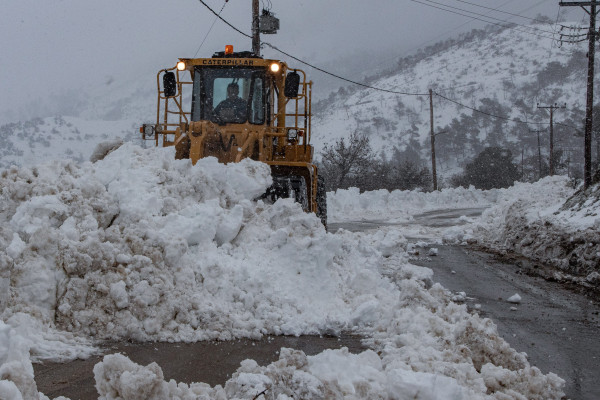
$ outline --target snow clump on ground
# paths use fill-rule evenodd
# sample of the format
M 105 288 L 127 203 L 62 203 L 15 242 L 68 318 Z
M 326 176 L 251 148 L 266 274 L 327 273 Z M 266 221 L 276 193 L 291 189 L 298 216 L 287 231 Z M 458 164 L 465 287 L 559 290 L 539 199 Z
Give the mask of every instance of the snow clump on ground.
M 408 264 L 407 241 L 399 230 L 370 233 L 327 233 L 316 216 L 302 212 L 300 206 L 287 198 L 270 205 L 257 199 L 272 182 L 267 165 L 247 160 L 231 165 L 219 164 L 214 158 L 202 159 L 193 167 L 189 160 L 174 160 L 172 149 L 143 149 L 126 143 L 94 163 L 57 162 L 39 167 L 6 170 L 1 174 L 0 247 L 0 343 L 0 394 L 9 393 L 11 398 L 37 398 L 30 360 L 84 358 L 94 351 L 92 339 L 125 339 L 193 342 L 212 339 L 257 338 L 263 335 L 336 334 L 347 330 L 364 336 L 370 349 L 355 356 L 343 348 L 308 357 L 300 351 L 282 349 L 279 360 L 265 367 L 247 359 L 224 386 L 165 382 L 159 365 L 139 366 L 120 355 L 108 355 L 95 367 L 96 385 L 103 399 L 251 398 L 264 391 L 267 398 L 453 398 L 540 399 L 561 398 L 563 381 L 554 374 L 543 375 L 499 336 L 492 321 L 470 314 L 464 305 L 457 305 L 439 284 L 432 285 L 430 270 Z

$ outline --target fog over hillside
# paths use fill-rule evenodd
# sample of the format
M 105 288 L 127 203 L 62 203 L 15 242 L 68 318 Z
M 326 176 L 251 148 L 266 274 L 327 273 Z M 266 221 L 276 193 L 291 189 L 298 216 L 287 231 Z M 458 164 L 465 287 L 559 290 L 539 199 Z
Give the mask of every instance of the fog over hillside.
M 221 22 L 197 0 L 131 0 L 126 2 L 111 0 L 99 2 L 75 0 L 23 0 L 4 2 L 0 20 L 0 35 L 7 39 L 0 57 L 0 69 L 6 73 L 0 84 L 0 125 L 21 120 L 58 115 L 77 116 L 103 88 L 119 89 L 135 81 L 141 89 L 152 85 L 158 70 L 175 64 L 177 57 L 209 56 L 230 43 L 240 50 L 250 50 L 252 41 Z M 525 2 L 482 0 L 468 7 L 491 18 L 467 17 L 411 1 L 381 0 L 374 4 L 360 0 L 330 0 L 324 3 L 305 0 L 261 1 L 260 6 L 272 10 L 281 21 L 280 31 L 275 35 L 263 35 L 262 39 L 304 60 L 340 73 L 346 73 L 353 63 L 347 62 L 350 56 L 366 75 L 386 59 L 392 61 L 424 45 L 486 24 L 481 19 L 492 22 L 503 20 L 520 23 L 539 14 L 555 18 L 558 6 L 553 2 L 543 1 Z M 251 1 L 206 0 L 205 3 L 242 32 L 250 33 Z M 309 68 L 318 96 L 327 95 L 328 77 Z M 272 58 L 286 58 L 281 54 L 264 46 L 262 55 Z M 512 16 L 505 12 L 518 13 L 526 18 Z M 562 20 L 567 10 L 560 10 Z M 481 7 L 500 9 L 495 12 Z M 467 6 L 454 1 L 454 6 Z M 424 24 L 413 24 L 418 19 Z
M 509 148 L 529 178 L 538 178 L 538 134 L 531 130 L 540 130 L 540 152 L 544 160 L 548 158 L 549 140 L 548 135 L 549 113 L 536 106 L 558 103 L 567 107 L 555 113 L 555 147 L 560 153 L 559 172 L 574 175 L 580 170 L 585 93 L 585 43 L 557 46 L 558 26 L 550 17 L 537 16 L 546 21 L 513 27 L 491 25 L 448 38 L 438 35 L 417 40 L 412 43 L 435 43 L 417 50 L 400 40 L 396 49 L 388 43 L 378 46 L 349 48 L 346 43 L 325 57 L 315 55 L 315 64 L 341 76 L 384 90 L 424 94 L 431 88 L 436 94 L 433 99 L 438 165 L 438 172 L 442 185 L 485 147 L 495 145 Z M 77 91 L 65 84 L 63 89 L 45 92 L 19 111 L 0 121 L 2 139 L 0 165 L 23 164 L 56 158 L 86 159 L 98 142 L 117 136 L 140 142 L 136 128 L 142 123 L 154 120 L 156 107 L 156 70 L 173 65 L 178 54 L 170 46 L 169 51 L 150 63 L 133 58 L 131 63 L 140 65 L 134 73 L 128 65 L 119 72 L 106 74 L 98 83 L 98 75 L 110 70 L 100 69 L 91 74 L 90 85 Z M 315 83 L 314 97 L 313 140 L 317 153 L 326 145 L 356 132 L 369 136 L 375 151 L 388 157 L 395 155 L 425 165 L 430 163 L 429 96 L 410 96 L 369 89 L 320 73 L 296 61 L 282 58 L 290 65 L 304 68 Z M 55 114 L 64 117 L 72 127 L 67 134 L 64 124 L 56 123 Z M 26 118 L 22 110 L 31 110 L 31 115 L 49 115 L 42 120 Z M 202 52 L 215 47 L 214 38 L 202 48 Z M 265 57 L 281 57 L 271 50 L 265 49 Z M 455 34 L 469 25 L 463 24 L 450 30 Z M 275 36 L 262 35 L 264 39 L 276 43 Z M 534 122 L 529 125 L 504 119 Z M 494 118 L 484 114 L 492 114 L 504 118 Z M 281 46 L 290 51 L 295 47 Z M 299 43 L 297 37 L 289 43 Z M 301 50 L 292 54 L 301 55 Z
M 433 89 L 434 124 L 438 164 L 443 178 L 447 178 L 487 146 L 501 146 L 511 150 L 516 161 L 523 157 L 524 167 L 536 172 L 538 151 L 537 133 L 531 131 L 540 130 L 541 155 L 547 159 L 549 152 L 549 111 L 537 107 L 555 104 L 567 107 L 554 112 L 554 124 L 555 150 L 562 151 L 562 174 L 575 170 L 582 157 L 583 140 L 582 136 L 585 101 L 587 62 L 585 50 L 586 43 L 558 46 L 551 38 L 541 38 L 519 30 L 491 28 L 476 30 L 428 47 L 409 57 L 401 59 L 395 67 L 368 79 L 369 88 L 350 86 L 341 89 L 315 105 L 317 115 L 313 125 L 319 128 L 315 137 L 318 144 L 331 143 L 353 132 L 369 135 L 373 149 L 392 157 L 395 152 L 408 159 L 430 161 L 430 108 L 428 90 Z M 537 30 L 547 32 L 553 30 L 553 23 L 533 25 Z M 374 89 L 409 93 L 404 95 Z

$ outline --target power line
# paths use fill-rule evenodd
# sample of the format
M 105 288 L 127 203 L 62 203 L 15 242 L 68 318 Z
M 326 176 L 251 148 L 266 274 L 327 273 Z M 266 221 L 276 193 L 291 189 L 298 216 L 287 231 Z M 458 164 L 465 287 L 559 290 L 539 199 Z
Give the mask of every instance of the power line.
M 298 58 L 286 52 L 267 42 L 261 42 L 265 45 L 301 63 L 321 72 L 347 82 L 367 88 L 390 93 L 403 95 L 416 96 L 423 96 L 428 95 L 425 93 L 414 93 L 390 90 L 388 89 L 378 88 L 355 81 L 343 77 L 318 67 L 305 61 Z M 248 35 L 231 24 L 223 18 L 213 10 L 202 0 L 197 0 L 201 3 L 220 19 L 233 29 L 244 36 L 251 38 L 253 36 Z
M 210 27 L 201 43 L 198 48 L 194 56 L 195 58 L 198 53 L 205 42 L 207 38 L 215 24 L 218 18 L 227 4 L 228 0 L 225 0 L 225 1 L 221 9 L 218 14 L 213 21 L 213 22 Z
M 266 42 L 261 42 L 265 45 L 295 60 L 328 75 L 356 85 L 375 90 L 389 93 L 396 94 L 414 96 L 426 96 L 428 93 L 414 93 L 397 91 L 375 87 L 345 78 L 333 73 L 313 65 L 294 56 L 282 50 L 271 44 Z
M 262 0 L 263 8 L 268 10 L 269 12 L 272 8 L 272 4 L 271 0 L 266 0 L 267 2 L 267 5 L 265 5 L 265 0 L 263 0 Z
M 422 47 L 426 44 L 434 41 L 442 37 L 447 37 L 447 33 L 453 32 L 461 28 L 466 25 L 467 25 L 476 20 L 473 18 L 451 29 L 447 30 L 440 34 L 435 36 L 432 38 L 418 44 L 403 51 L 402 54 L 387 58 L 377 64 L 380 65 L 389 61 L 396 58 L 400 59 L 405 55 L 411 52 L 412 50 L 417 49 Z M 497 10 L 502 7 L 514 1 L 515 0 L 508 0 L 499 6 L 499 8 L 493 10 Z
M 459 12 L 436 6 L 432 4 L 417 0 L 410 0 L 413 2 L 428 6 L 434 8 L 444 11 L 463 16 L 481 21 L 490 24 L 499 26 L 507 29 L 507 26 L 500 23 L 487 20 L 469 15 Z M 503 21 L 504 23 L 515 25 L 511 28 L 521 32 L 533 35 L 547 39 L 552 39 L 554 38 L 532 32 L 526 31 L 527 30 L 516 29 L 516 26 L 521 26 L 526 28 L 530 28 L 529 27 L 511 22 Z M 493 17 L 488 17 L 484 15 L 487 18 L 491 18 Z
M 448 5 L 432 0 L 423 0 L 430 3 L 456 10 L 469 13 L 475 15 L 496 20 L 501 22 L 508 23 L 520 26 L 529 29 L 535 30 L 540 32 L 545 33 L 553 34 L 553 32 L 546 31 L 532 26 L 528 26 L 524 25 L 514 22 L 508 22 L 508 20 L 504 20 L 499 18 L 494 17 L 488 14 L 482 14 L 472 11 L 461 8 Z M 520 15 L 510 13 L 508 14 L 519 16 L 520 18 Z M 484 7 L 484 8 L 492 9 L 488 7 Z M 497 10 L 501 12 L 503 11 Z
M 537 20 L 537 19 L 525 16 L 515 13 L 513 13 L 481 5 L 463 0 L 455 0 L 455 1 L 467 4 L 486 9 L 499 12 L 505 14 L 530 20 L 534 22 L 543 23 L 544 21 Z
M 413 50 L 422 47 L 426 44 L 434 41 L 440 37 L 445 37 L 449 33 L 455 31 L 472 22 L 480 19 L 467 16 L 471 19 L 430 39 L 420 43 L 403 51 L 404 54 L 407 54 Z M 515 0 L 508 0 L 500 5 L 496 8 L 488 8 L 489 10 L 494 11 L 505 12 L 500 9 Z M 540 1 L 518 12 L 526 12 L 544 2 L 544 0 Z M 387 62 L 392 59 L 400 57 L 399 56 L 395 56 L 386 59 L 377 64 L 380 65 Z M 446 65 L 436 70 L 432 72 L 434 72 L 448 67 Z M 532 19 L 533 21 L 543 23 L 543 21 Z M 459 45 L 456 43 L 446 50 L 448 50 L 454 46 Z M 430 56 L 438 53 L 436 51 L 428 56 Z M 502 28 L 506 28 L 506 26 L 501 25 Z M 438 52 L 444 51 L 441 48 Z M 557 25 L 558 21 L 557 19 L 555 26 Z M 556 32 L 552 32 L 553 36 Z M 515 15 L 520 15 L 518 14 L 512 14 Z M 402 55 L 400 55 L 401 60 Z M 484 16 L 488 16 L 484 14 Z
M 465 108 L 469 109 L 475 112 L 495 118 L 507 121 L 512 122 L 530 125 L 546 125 L 549 123 L 539 122 L 532 122 L 522 121 L 518 119 L 513 119 L 508 117 L 496 115 L 468 106 L 457 101 L 449 98 L 438 93 L 434 92 L 435 95 L 443 99 Z M 554 123 L 554 125 L 557 125 L 572 129 L 580 133 L 582 133 L 578 129 L 572 126 L 560 123 Z
M 434 37 L 418 44 L 403 51 L 403 54 L 407 54 L 413 50 L 422 47 L 426 44 L 434 41 L 440 37 L 445 37 L 449 33 L 455 31 L 472 22 L 481 19 L 466 16 L 471 19 L 465 22 Z M 498 11 L 502 12 L 501 8 L 515 0 L 508 0 L 500 5 L 496 8 L 490 8 L 491 11 Z M 542 0 L 537 3 L 530 6 L 520 11 L 521 12 L 526 12 L 542 3 L 545 0 Z M 385 62 L 400 56 L 395 56 L 390 58 L 385 59 L 384 62 Z M 503 25 L 499 25 L 503 28 L 507 28 Z M 438 54 L 436 52 L 429 55 Z M 450 47 L 455 46 L 459 44 L 455 44 Z M 378 65 L 382 65 L 381 61 Z M 444 50 L 440 49 L 438 52 Z M 484 14 L 484 16 L 488 16 Z
M 201 3 L 209 10 L 218 18 L 230 27 L 239 33 L 248 38 L 252 39 L 252 36 L 245 33 L 234 26 L 224 19 L 202 0 L 197 0 Z
M 507 28 L 506 23 L 513 26 L 509 28 L 524 33 L 529 34 L 548 39 L 548 36 L 543 35 L 543 33 L 550 34 L 554 33 L 547 31 L 532 26 L 528 26 L 494 17 L 486 14 L 482 14 L 456 7 L 451 6 L 431 0 L 425 0 L 421 1 L 415 0 L 410 0 L 417 3 L 418 3 L 455 14 L 475 19 L 491 24 Z M 498 21 L 500 22 L 491 21 L 472 16 L 474 15 Z M 541 32 L 542 34 L 529 31 L 527 29 Z M 521 27 L 525 29 L 517 29 L 517 27 Z M 465 15 L 463 12 L 470 13 Z M 432 5 L 437 4 L 438 6 Z
M 425 44 L 435 40 L 440 37 L 444 36 L 448 33 L 456 30 L 468 24 L 477 19 L 471 17 L 472 19 L 461 24 L 460 25 L 437 36 L 420 44 L 408 49 L 406 52 L 422 47 Z M 514 0 L 509 0 L 501 5 L 500 7 L 501 7 L 513 1 Z
M 443 99 L 460 106 L 471 110 L 475 112 L 483 114 L 492 117 L 512 122 L 527 124 L 541 125 L 545 125 L 545 123 L 528 122 L 501 116 L 500 116 L 483 111 L 466 105 L 442 95 L 437 92 L 434 92 L 435 95 Z

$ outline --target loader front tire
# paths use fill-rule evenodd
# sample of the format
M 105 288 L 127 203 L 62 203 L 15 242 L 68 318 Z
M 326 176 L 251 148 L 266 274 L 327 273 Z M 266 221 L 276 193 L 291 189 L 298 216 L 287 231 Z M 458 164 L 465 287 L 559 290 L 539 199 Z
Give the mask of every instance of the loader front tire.
M 324 179 L 322 175 L 319 175 L 317 179 L 317 190 L 316 195 L 317 209 L 316 214 L 320 219 L 325 228 L 327 228 L 327 198 Z

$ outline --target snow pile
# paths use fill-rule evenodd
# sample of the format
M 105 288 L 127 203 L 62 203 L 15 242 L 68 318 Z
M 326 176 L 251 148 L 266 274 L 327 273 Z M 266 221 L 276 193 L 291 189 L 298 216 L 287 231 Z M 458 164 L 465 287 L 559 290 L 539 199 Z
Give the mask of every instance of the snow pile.
M 583 225 L 586 227 L 592 226 L 597 227 L 600 223 L 600 215 L 598 215 L 598 210 L 600 206 L 600 169 L 598 169 L 592 178 L 592 184 L 585 190 L 582 185 L 565 203 L 560 209 L 558 214 L 570 221 L 572 225 L 579 226 Z
M 445 243 L 475 243 L 496 251 L 520 254 L 532 260 L 557 267 L 559 271 L 552 274 L 555 279 L 567 279 L 592 286 L 600 281 L 600 217 L 597 206 L 600 202 L 600 184 L 596 184 L 585 193 L 581 192 L 572 197 L 574 190 L 565 176 L 552 176 L 533 183 L 516 183 L 512 188 L 484 191 L 472 188 L 444 189 L 438 192 L 426 193 L 415 191 L 397 191 L 389 192 L 384 190 L 360 193 L 356 187 L 327 194 L 330 207 L 330 221 L 373 220 L 402 225 L 404 234 L 409 234 L 413 237 L 432 240 L 440 235 Z M 414 216 L 432 210 L 449 210 L 464 208 L 486 208 L 480 218 L 461 216 L 453 226 L 438 228 L 431 226 L 423 226 Z
M 238 305 L 233 298 L 242 294 L 220 289 L 217 281 L 203 293 L 194 291 L 197 284 L 212 275 L 225 278 L 237 271 L 241 283 L 244 269 L 228 261 L 224 266 L 219 260 L 220 252 L 227 253 L 231 248 L 226 246 L 239 232 L 245 212 L 255 206 L 250 200 L 262 193 L 271 182 L 267 166 L 246 161 L 226 169 L 213 159 L 203 160 L 203 167 L 190 168 L 189 162 L 174 162 L 170 151 L 144 151 L 132 145 L 125 145 L 96 164 L 55 163 L 40 168 L 7 170 L 2 177 L 3 201 L 1 237 L 3 286 L 10 284 L 10 294 L 2 299 L 4 319 L 19 311 L 26 312 L 47 323 L 55 321 L 60 328 L 102 338 L 115 337 L 190 340 L 221 336 L 221 330 L 204 326 L 202 321 L 210 318 L 211 313 L 228 315 L 227 311 L 218 309 L 223 302 L 213 296 L 229 298 L 234 306 Z M 228 338 L 238 322 L 220 322 L 230 326 Z M 258 329 L 250 326 L 244 333 Z
M 334 235 L 326 233 L 319 220 L 288 199 L 269 204 L 254 200 L 272 183 L 268 166 L 250 160 L 222 166 L 214 159 L 202 159 L 195 167 L 187 160 L 174 160 L 172 149 L 143 149 L 127 143 L 96 162 L 81 164 L 58 162 L 41 167 L 4 170 L 1 176 L 0 247 L 0 313 L 6 333 L 0 344 L 16 355 L 0 359 L 2 389 L 35 393 L 27 348 L 36 359 L 86 357 L 93 349 L 85 338 L 187 341 L 257 337 L 266 334 L 319 334 L 351 331 L 364 335 L 371 350 L 354 356 L 343 350 L 325 352 L 311 358 L 294 351 L 282 351 L 280 360 L 263 368 L 247 360 L 224 387 L 166 382 L 158 365 L 138 366 L 121 356 L 107 356 L 95 369 L 98 390 L 104 399 L 195 398 L 245 398 L 265 390 L 268 398 L 380 398 L 405 393 L 416 398 L 560 398 L 563 381 L 553 374 L 543 375 L 500 337 L 491 321 L 469 314 L 465 306 L 452 303 L 449 294 L 440 285 L 431 285 L 431 271 L 408 264 L 407 240 L 395 229 L 367 234 L 342 231 Z
M 221 398 L 252 399 L 264 394 L 265 399 L 369 399 L 390 398 L 443 400 L 448 399 L 487 398 L 482 393 L 478 394 L 457 384 L 455 380 L 445 376 L 399 369 L 386 370 L 378 354 L 370 350 L 357 355 L 348 353 L 347 349 L 327 350 L 316 356 L 307 356 L 301 351 L 283 348 L 279 360 L 264 368 L 251 360 L 244 361 L 239 369 L 225 385 L 212 388 L 205 384 L 184 384 L 173 381 L 165 382 L 160 368 L 154 363 L 142 368 L 121 355 L 106 356 L 94 369 L 100 395 L 107 399 L 156 400 L 170 398 Z
M 33 367 L 29 358 L 28 347 L 24 340 L 9 326 L 0 320 L 0 399 L 20 399 L 25 398 L 30 399 L 37 398 L 38 393 L 34 378 L 34 374 Z
M 513 294 L 515 295 L 510 296 L 507 300 L 508 302 L 516 304 L 520 303 L 522 298 L 521 297 L 518 293 Z
M 339 189 L 335 192 L 328 192 L 328 218 L 332 221 L 354 221 L 362 219 L 380 219 L 390 222 L 399 222 L 410 221 L 413 215 L 434 209 L 451 209 L 473 207 L 486 207 L 495 202 L 501 190 L 493 190 L 485 191 L 473 188 L 448 188 L 433 192 L 409 191 L 396 190 L 391 192 L 384 189 L 380 190 L 360 193 L 359 189 L 354 187 L 347 189 Z
M 600 242 L 600 216 L 594 203 L 595 196 L 590 196 L 590 201 L 576 208 L 562 207 L 574 191 L 569 185 L 568 179 L 564 175 L 545 178 L 533 184 L 519 183 L 505 191 L 494 206 L 484 212 L 473 230 L 473 234 L 480 244 L 499 251 L 515 252 L 535 261 L 542 262 L 556 267 L 562 272 L 554 274 L 556 279 L 567 278 L 581 283 L 585 282 L 594 283 L 595 274 L 600 270 L 600 253 L 598 249 Z

